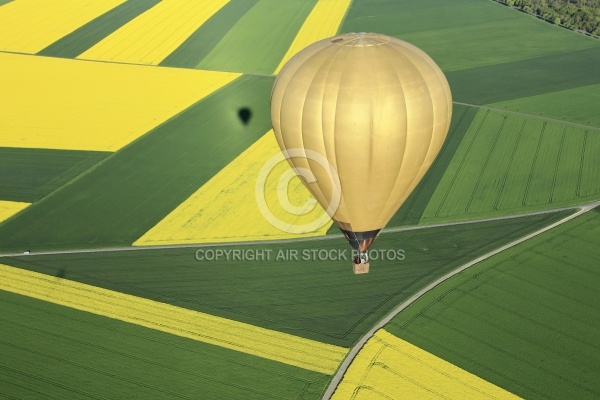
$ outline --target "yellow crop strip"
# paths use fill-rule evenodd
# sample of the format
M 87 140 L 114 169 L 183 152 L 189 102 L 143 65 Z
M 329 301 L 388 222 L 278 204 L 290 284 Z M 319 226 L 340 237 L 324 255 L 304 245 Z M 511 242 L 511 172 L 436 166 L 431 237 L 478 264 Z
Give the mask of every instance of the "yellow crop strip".
M 0 87 L 2 91 L 0 98 L 0 146 L 13 147 L 108 151 L 116 151 L 209 94 L 240 76 L 239 74 L 209 71 L 162 68 L 133 65 L 102 63 L 4 53 L 0 53 L 0 61 L 3 71 L 0 75 Z
M 289 59 L 297 53 L 309 45 L 336 34 L 350 4 L 352 0 L 319 0 L 305 21 L 297 35 L 274 73 L 277 74 Z
M 8 201 L 4 201 L 0 200 L 0 222 L 4 221 L 13 215 L 21 211 L 31 204 L 30 203 L 18 202 Z
M 284 159 L 270 171 L 262 189 L 269 212 L 281 222 L 290 226 L 307 226 L 301 233 L 282 231 L 265 218 L 265 210 L 260 209 L 255 196 L 255 192 L 260 173 L 265 163 L 281 151 L 271 130 L 228 165 L 161 221 L 134 243 L 134 245 L 155 245 L 276 239 L 325 235 L 332 223 L 323 210 L 315 201 L 299 179 L 295 177 L 286 185 L 281 186 L 282 178 L 284 183 L 288 182 L 284 177 L 292 170 Z M 281 204 L 281 198 L 300 209 L 299 216 L 288 212 Z M 323 225 L 318 222 L 327 220 Z
M 433 399 L 437 398 L 468 399 L 519 399 L 519 397 L 472 374 L 413 345 L 383 330 L 379 330 L 365 345 L 351 365 L 334 394 L 333 399 L 411 399 Z
M 244 323 L 215 316 L 101 288 L 39 273 L 29 271 L 0 264 L 0 289 L 103 316 L 215 345 L 326 374 L 333 374 L 346 353 L 347 349 L 259 327 Z
M 180 45 L 205 22 L 230 0 L 193 1 L 187 0 L 163 0 L 158 4 L 119 29 L 82 54 L 77 58 L 96 60 L 112 61 L 153 65 L 159 64 L 163 60 Z
M 36 53 L 66 35 L 125 1 L 126 0 L 62 0 L 58 1 L 40 0 L 17 0 L 4 5 L 0 10 L 0 50 L 28 53 Z

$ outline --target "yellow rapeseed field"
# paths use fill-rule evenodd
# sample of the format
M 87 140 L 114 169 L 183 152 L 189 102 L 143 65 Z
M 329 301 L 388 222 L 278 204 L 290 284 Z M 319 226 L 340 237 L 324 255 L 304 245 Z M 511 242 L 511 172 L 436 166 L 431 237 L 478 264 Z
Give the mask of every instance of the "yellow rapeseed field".
M 4 201 L 0 200 L 0 222 L 4 221 L 13 215 L 26 208 L 31 203 L 18 202 L 8 201 Z
M 187 0 L 163 0 L 157 5 L 114 32 L 79 56 L 78 58 L 154 65 L 158 64 L 180 45 L 206 21 L 230 0 L 191 1 Z
M 421 349 L 381 329 L 367 343 L 354 360 L 335 393 L 332 399 L 442 399 L 518 399 L 519 397 Z
M 64 279 L 0 264 L 0 289 L 134 324 L 269 359 L 326 374 L 333 374 L 346 353 L 347 349 L 215 316 L 101 288 Z
M 241 75 L 233 73 L 164 68 L 63 59 L 4 53 L 0 53 L 0 63 L 2 70 L 0 81 L 2 92 L 0 99 L 0 146 L 13 147 L 108 151 L 116 151 L 209 94 Z
M 352 0 L 319 0 L 305 21 L 290 47 L 275 71 L 276 75 L 286 62 L 297 53 L 309 45 L 319 40 L 333 36 L 336 34 L 350 4 Z
M 0 50 L 28 53 L 37 53 L 54 42 L 92 20 L 124 2 L 126 0 L 62 0 L 58 1 L 42 0 L 17 0 L 0 7 Z
M 274 226 L 265 217 L 256 200 L 256 188 L 260 173 L 266 162 L 281 151 L 271 130 L 228 165 L 161 221 L 134 243 L 134 245 L 156 245 L 209 242 L 222 242 L 286 238 L 325 235 L 332 222 L 296 176 L 288 181 L 285 175 L 293 172 L 285 160 L 277 164 L 266 177 L 263 193 L 269 212 L 285 225 L 294 227 L 307 226 L 302 232 L 285 232 Z M 287 205 L 287 200 L 293 206 L 298 207 L 300 216 L 290 213 L 281 204 Z

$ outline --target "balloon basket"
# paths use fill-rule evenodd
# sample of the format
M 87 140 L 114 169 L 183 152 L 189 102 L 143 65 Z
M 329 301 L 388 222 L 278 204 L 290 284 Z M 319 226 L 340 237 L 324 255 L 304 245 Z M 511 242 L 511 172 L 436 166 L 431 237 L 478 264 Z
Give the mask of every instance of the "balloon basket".
M 369 272 L 369 268 L 370 264 L 368 262 L 366 263 L 353 263 L 353 270 L 354 274 L 364 274 Z

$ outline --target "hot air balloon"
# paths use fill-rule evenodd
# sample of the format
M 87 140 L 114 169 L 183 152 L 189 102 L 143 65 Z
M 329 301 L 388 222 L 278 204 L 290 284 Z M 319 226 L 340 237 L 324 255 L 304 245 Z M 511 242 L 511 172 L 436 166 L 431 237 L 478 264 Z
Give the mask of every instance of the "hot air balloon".
M 308 189 L 335 222 L 359 256 L 354 262 L 355 272 L 368 272 L 367 252 L 380 232 L 417 185 L 435 159 L 446 137 L 451 119 L 452 105 L 450 88 L 442 71 L 428 55 L 414 45 L 386 35 L 371 33 L 348 33 L 319 41 L 309 46 L 290 59 L 277 76 L 271 95 L 271 117 L 276 140 L 284 154 L 296 153 L 286 159 L 295 171 L 308 170 L 314 175 L 314 179 L 301 178 Z M 328 163 L 319 162 L 318 157 L 326 159 Z M 338 204 L 331 204 L 334 198 Z

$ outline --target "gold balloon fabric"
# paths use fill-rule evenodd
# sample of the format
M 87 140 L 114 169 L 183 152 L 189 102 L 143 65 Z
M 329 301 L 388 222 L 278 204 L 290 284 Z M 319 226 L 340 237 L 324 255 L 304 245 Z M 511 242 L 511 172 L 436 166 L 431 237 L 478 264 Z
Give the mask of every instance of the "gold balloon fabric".
M 287 158 L 294 169 L 309 169 L 316 176 L 314 181 L 303 180 L 309 190 L 347 236 L 364 233 L 364 247 L 368 248 L 379 230 L 383 228 L 419 182 L 437 155 L 445 139 L 451 119 L 452 103 L 449 85 L 441 70 L 429 56 L 415 46 L 395 38 L 373 33 L 349 33 L 322 40 L 307 47 L 291 59 L 280 72 L 274 84 L 271 99 L 271 116 L 276 139 L 282 151 L 300 152 L 306 156 Z M 337 191 L 341 191 L 340 205 L 331 206 Z M 326 159 L 330 164 L 319 162 L 315 154 Z M 335 183 L 339 176 L 339 188 Z

